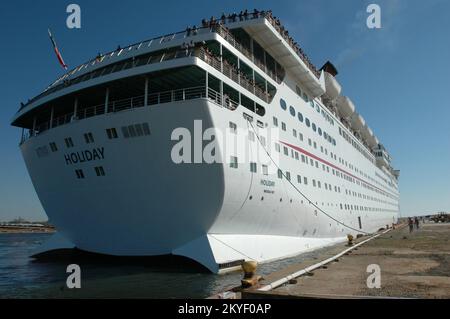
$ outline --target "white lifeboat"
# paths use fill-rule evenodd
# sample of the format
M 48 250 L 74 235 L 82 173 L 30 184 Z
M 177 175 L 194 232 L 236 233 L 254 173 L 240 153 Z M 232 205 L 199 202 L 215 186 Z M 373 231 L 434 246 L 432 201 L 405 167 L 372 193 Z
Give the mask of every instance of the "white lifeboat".
M 339 96 L 337 100 L 339 111 L 344 117 L 349 118 L 355 113 L 355 109 L 356 109 L 352 101 L 347 97 L 343 96 Z
M 374 141 L 377 148 L 380 143 L 377 137 L 374 137 Z
M 365 125 L 365 121 L 361 115 L 355 112 L 353 115 L 351 120 L 352 128 L 357 131 L 361 131 L 361 130 Z
M 370 128 L 366 125 L 365 125 L 361 131 L 361 133 L 362 137 L 366 140 L 369 145 L 371 144 L 371 139 L 373 139 L 373 134 Z
M 324 72 L 325 77 L 325 81 L 326 95 L 332 100 L 336 99 L 339 95 L 341 92 L 342 88 L 341 86 L 333 75 L 327 72 Z

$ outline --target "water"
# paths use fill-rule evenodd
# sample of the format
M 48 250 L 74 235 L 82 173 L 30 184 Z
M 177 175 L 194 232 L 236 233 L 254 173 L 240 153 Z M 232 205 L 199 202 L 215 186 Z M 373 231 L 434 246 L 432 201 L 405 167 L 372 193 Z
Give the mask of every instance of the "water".
M 189 261 L 172 257 L 165 260 L 117 260 L 111 259 L 105 260 L 87 257 L 82 258 L 70 256 L 63 260 L 58 259 L 38 260 L 29 257 L 36 248 L 49 238 L 51 234 L 0 234 L 0 298 L 172 298 L 204 298 L 238 285 L 243 275 L 238 272 L 221 275 L 210 274 Z M 300 255 L 296 257 L 260 265 L 258 269 L 258 274 L 265 275 L 294 263 L 308 258 L 315 258 L 320 251 Z M 66 270 L 67 264 L 76 263 L 81 266 L 82 288 L 69 290 L 65 285 L 67 277 Z

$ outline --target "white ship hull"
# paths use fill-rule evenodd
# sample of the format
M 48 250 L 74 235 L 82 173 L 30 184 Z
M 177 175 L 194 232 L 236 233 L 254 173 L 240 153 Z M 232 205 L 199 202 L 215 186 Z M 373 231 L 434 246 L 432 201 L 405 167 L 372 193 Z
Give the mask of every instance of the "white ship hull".
M 239 127 L 246 127 L 246 121 L 242 115 L 242 108 L 233 112 L 205 100 L 195 100 L 190 102 L 178 102 L 95 117 L 56 128 L 23 143 L 21 147 L 26 164 L 37 193 L 51 221 L 62 235 L 80 249 L 92 252 L 122 256 L 178 254 L 197 260 L 213 272 L 219 272 L 219 265 L 245 259 L 253 259 L 261 262 L 289 256 L 344 240 L 348 233 L 354 233 L 319 213 L 286 182 L 275 182 L 274 193 L 268 195 L 260 182 L 262 177 L 251 173 L 246 164 L 240 171 L 230 168 L 228 164 L 174 164 L 170 156 L 175 142 L 170 139 L 173 130 L 179 127 L 193 128 L 194 120 L 203 119 L 203 126 L 225 129 L 230 121 L 239 123 Z M 77 165 L 68 165 L 62 153 L 51 154 L 44 160 L 37 158 L 35 150 L 38 145 L 47 144 L 54 140 L 62 140 L 67 136 L 79 136 L 72 151 L 64 150 L 67 154 L 87 150 L 104 148 L 104 158 L 100 160 L 107 171 L 106 177 L 74 181 L 73 171 Z M 110 127 L 116 127 L 144 121 L 149 122 L 153 135 L 128 139 L 108 140 L 104 130 Z M 364 213 L 362 232 L 372 232 L 395 221 L 394 214 L 383 214 L 375 218 Z M 335 214 L 343 222 L 356 227 L 356 214 Z M 82 142 L 83 133 L 90 131 L 96 136 L 95 143 L 87 145 Z M 315 193 L 309 192 L 313 198 L 325 199 L 319 190 Z M 95 160 L 87 164 L 91 168 L 88 174 L 94 175 Z M 289 165 L 289 160 L 281 161 L 281 166 Z

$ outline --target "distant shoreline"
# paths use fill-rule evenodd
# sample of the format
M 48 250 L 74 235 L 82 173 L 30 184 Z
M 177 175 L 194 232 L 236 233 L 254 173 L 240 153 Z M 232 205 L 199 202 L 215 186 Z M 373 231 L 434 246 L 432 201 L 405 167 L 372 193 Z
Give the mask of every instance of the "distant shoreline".
M 30 227 L 4 226 L 0 226 L 0 234 L 16 234 L 37 233 L 53 233 L 57 231 L 54 228 L 50 227 Z

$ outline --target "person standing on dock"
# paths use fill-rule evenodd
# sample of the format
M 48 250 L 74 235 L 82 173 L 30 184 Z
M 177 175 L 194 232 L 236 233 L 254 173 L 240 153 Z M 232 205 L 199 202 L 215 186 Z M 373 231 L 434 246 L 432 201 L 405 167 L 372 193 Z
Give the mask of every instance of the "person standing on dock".
M 418 216 L 417 218 L 416 216 L 414 221 L 417 231 L 419 228 L 419 224 L 420 224 Z
M 412 233 L 413 231 L 414 223 L 412 218 L 410 216 L 408 219 L 409 232 Z

